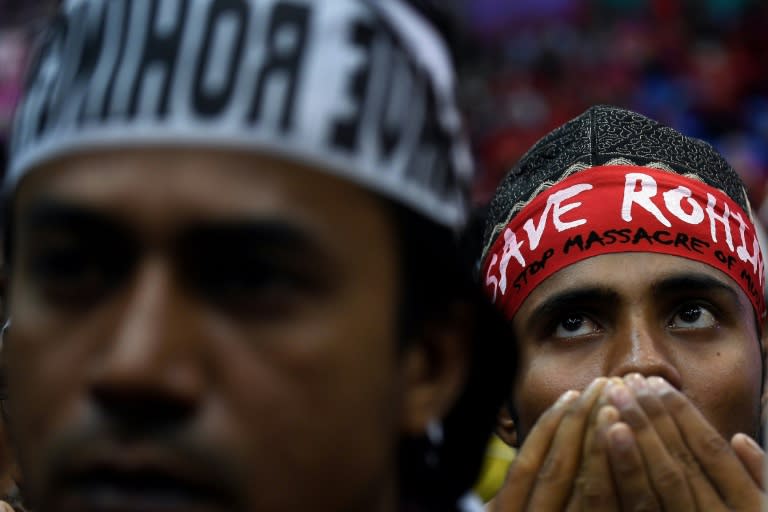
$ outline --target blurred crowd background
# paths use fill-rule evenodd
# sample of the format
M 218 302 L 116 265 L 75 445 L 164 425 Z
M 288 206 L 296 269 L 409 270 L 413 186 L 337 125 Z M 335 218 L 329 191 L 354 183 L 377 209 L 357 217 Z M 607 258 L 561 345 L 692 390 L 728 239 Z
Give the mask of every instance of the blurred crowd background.
M 465 76 L 464 95 L 480 170 L 475 199 L 479 204 L 488 199 L 501 176 L 539 137 L 594 104 L 605 103 L 631 108 L 714 144 L 744 177 L 756 208 L 761 206 L 762 221 L 768 223 L 768 29 L 768 3 L 764 0 L 513 0 L 447 0 L 439 4 L 451 3 L 462 28 L 471 34 L 477 58 Z M 49 11 L 56 0 L 0 0 L 0 140 L 4 137 L 18 95 L 31 40 L 41 18 Z
M 468 109 L 481 171 L 476 200 L 487 200 L 499 179 L 527 148 L 544 134 L 594 104 L 605 103 L 630 108 L 714 144 L 740 172 L 748 186 L 754 206 L 764 203 L 768 178 L 768 2 L 759 0 L 542 0 L 472 0 L 463 7 L 473 33 L 483 46 L 496 50 L 491 60 L 467 83 Z M 768 208 L 764 209 L 764 220 L 768 220 Z
M 14 109 L 20 94 L 26 67 L 29 60 L 33 42 L 40 31 L 44 20 L 55 8 L 56 0 L 0 0 L 0 171 L 4 171 L 6 155 L 5 143 L 8 135 L 8 130 Z

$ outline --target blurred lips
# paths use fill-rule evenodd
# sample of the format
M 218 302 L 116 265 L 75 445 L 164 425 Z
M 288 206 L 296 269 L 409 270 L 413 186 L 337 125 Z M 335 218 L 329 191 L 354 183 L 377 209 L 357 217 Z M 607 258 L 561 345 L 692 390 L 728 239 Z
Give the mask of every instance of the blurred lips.
M 84 453 L 64 465 L 54 476 L 51 482 L 51 491 L 45 500 L 49 505 L 43 510 L 90 512 L 231 512 L 240 508 L 231 484 L 214 467 L 205 467 L 198 461 L 186 458 L 162 447 L 143 446 L 139 447 L 123 447 Z

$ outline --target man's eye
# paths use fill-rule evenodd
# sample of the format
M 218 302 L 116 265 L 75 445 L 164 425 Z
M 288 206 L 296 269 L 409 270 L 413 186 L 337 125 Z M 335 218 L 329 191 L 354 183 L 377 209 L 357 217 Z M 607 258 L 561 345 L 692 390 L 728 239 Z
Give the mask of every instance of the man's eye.
M 579 314 L 573 314 L 562 318 L 556 326 L 554 333 L 554 338 L 570 338 L 584 336 L 596 333 L 600 331 L 599 326 L 587 316 Z
M 200 291 L 225 307 L 253 315 L 263 312 L 273 314 L 283 311 L 298 300 L 312 293 L 316 286 L 312 279 L 306 276 L 302 272 L 260 262 L 251 262 L 251 264 L 244 265 L 233 263 L 227 266 L 209 267 L 200 270 L 195 278 Z
M 682 307 L 672 318 L 668 326 L 673 329 L 700 329 L 709 328 L 717 326 L 717 321 L 713 313 L 703 306 L 695 304 L 689 304 Z
M 91 253 L 82 250 L 57 248 L 36 252 L 30 260 L 30 269 L 34 278 L 38 282 L 43 293 L 48 299 L 57 302 L 63 302 L 73 306 L 77 303 L 98 299 L 112 285 L 117 278 L 115 264 L 109 264 L 102 262 Z
M 238 298 L 267 293 L 288 289 L 294 284 L 287 273 L 265 268 L 248 268 L 238 272 L 221 271 L 216 273 L 207 284 L 212 289 L 222 297 Z

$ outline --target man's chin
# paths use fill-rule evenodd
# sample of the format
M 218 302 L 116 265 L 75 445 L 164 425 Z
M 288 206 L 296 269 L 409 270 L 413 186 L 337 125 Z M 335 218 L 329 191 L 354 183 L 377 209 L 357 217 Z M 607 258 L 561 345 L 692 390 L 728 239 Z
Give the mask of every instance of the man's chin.
M 44 510 L 88 512 L 230 512 L 238 508 L 231 497 L 212 483 L 190 478 L 190 472 L 178 472 L 168 467 L 139 467 L 128 469 L 115 466 L 95 466 L 70 475 L 58 485 L 55 491 L 49 497 L 50 506 L 46 506 Z
M 74 443 L 65 450 L 66 457 L 58 456 L 48 477 L 38 489 L 34 511 L 41 512 L 234 512 L 244 510 L 244 495 L 247 490 L 238 488 L 242 481 L 221 452 L 213 454 L 210 449 L 202 450 L 175 442 L 139 441 L 128 444 L 103 439 L 97 441 L 77 443 L 81 447 L 73 451 Z

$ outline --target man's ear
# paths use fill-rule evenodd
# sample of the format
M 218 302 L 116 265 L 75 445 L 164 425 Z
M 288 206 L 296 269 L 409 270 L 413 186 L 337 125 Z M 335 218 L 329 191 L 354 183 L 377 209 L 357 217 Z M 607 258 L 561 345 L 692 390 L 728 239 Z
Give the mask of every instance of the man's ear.
M 512 417 L 509 404 L 505 403 L 501 408 L 497 417 L 496 434 L 506 444 L 512 447 L 519 447 L 519 441 L 518 434 L 515 422 Z
M 403 394 L 404 398 L 401 423 L 401 428 L 404 433 L 414 436 L 423 435 L 430 422 L 442 420 L 454 405 L 465 385 L 470 365 L 471 346 L 476 318 L 473 310 L 469 304 L 457 303 L 448 308 L 446 315 L 430 319 L 415 334 L 413 338 L 406 341 L 401 359 Z

